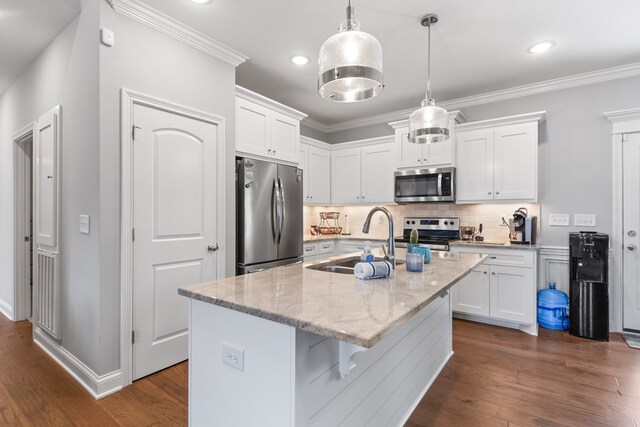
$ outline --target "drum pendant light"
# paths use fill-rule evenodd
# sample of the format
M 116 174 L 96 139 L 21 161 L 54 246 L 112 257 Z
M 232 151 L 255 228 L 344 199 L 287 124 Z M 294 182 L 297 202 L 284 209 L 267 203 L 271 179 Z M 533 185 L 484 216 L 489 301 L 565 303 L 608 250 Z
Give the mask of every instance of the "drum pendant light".
M 328 38 L 321 47 L 319 54 L 318 92 L 321 97 L 335 102 L 352 102 L 361 101 L 372 98 L 380 94 L 384 87 L 382 69 L 382 51 L 381 46 L 377 39 L 368 33 L 360 31 L 359 22 L 354 19 L 353 9 L 349 0 L 347 11 L 347 19 L 341 23 L 338 33 Z
M 426 98 L 422 101 L 421 108 L 413 112 L 409 118 L 409 141 L 413 143 L 435 143 L 447 140 L 449 138 L 448 119 L 448 114 L 446 110 L 435 105 L 435 100 L 431 97 L 430 57 L 431 35 L 431 26 L 438 22 L 438 16 L 434 14 L 429 14 L 421 19 L 421 25 L 428 27 L 428 54 L 427 83 Z

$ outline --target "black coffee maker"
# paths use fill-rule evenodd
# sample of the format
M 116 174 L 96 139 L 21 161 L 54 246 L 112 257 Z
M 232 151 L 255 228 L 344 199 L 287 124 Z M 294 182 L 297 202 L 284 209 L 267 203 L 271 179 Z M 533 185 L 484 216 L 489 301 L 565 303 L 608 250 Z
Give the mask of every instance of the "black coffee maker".
M 528 210 L 522 206 L 514 212 L 512 219 L 509 219 L 509 224 L 510 232 L 509 237 L 511 243 L 522 244 L 536 244 L 536 239 L 537 217 L 533 216 L 528 216 Z
M 589 232 L 570 233 L 570 321 L 569 334 L 590 339 L 609 341 L 609 301 L 608 268 L 609 236 L 603 233 Z

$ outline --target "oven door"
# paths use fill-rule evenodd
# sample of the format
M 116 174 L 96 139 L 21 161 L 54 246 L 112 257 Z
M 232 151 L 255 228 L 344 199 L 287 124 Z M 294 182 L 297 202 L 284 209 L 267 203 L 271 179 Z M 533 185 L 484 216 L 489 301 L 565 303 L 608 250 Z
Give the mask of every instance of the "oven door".
M 439 169 L 429 169 L 415 170 L 397 171 L 394 176 L 395 182 L 395 195 L 394 199 L 396 203 L 434 202 L 451 201 L 455 201 L 455 168 L 441 168 Z

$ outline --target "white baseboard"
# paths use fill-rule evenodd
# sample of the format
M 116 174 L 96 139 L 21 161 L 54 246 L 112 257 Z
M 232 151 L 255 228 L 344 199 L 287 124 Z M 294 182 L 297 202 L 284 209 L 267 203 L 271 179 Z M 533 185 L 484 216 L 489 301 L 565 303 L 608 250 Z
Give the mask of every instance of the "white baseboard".
M 99 399 L 122 389 L 122 375 L 120 369 L 104 375 L 98 375 L 77 358 L 44 332 L 36 327 L 34 330 L 34 341 L 38 345 L 61 366 L 86 390 L 96 399 Z
M 436 371 L 430 380 L 426 385 L 417 398 L 411 406 L 409 410 L 403 418 L 401 423 L 398 425 L 404 426 L 407 422 L 432 385 L 446 365 L 455 352 L 451 351 L 449 355 L 442 363 Z
M 13 309 L 11 305 L 4 300 L 0 298 L 0 313 L 1 313 L 10 320 L 13 321 L 14 317 L 13 316 Z

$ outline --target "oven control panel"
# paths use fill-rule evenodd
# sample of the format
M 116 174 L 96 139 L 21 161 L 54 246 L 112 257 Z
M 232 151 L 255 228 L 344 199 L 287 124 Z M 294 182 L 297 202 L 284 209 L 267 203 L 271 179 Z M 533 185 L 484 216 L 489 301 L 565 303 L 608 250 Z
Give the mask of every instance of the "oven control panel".
M 403 229 L 408 230 L 414 229 L 421 230 L 444 230 L 457 231 L 459 228 L 459 218 L 453 217 L 405 217 L 403 220 Z

